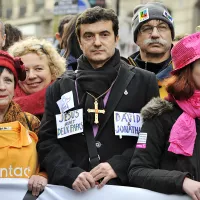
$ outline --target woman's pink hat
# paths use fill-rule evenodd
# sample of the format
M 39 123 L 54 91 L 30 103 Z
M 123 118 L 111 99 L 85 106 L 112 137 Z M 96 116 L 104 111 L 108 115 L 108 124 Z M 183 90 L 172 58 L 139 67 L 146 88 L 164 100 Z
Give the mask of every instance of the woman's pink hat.
M 179 70 L 183 68 L 189 64 L 199 59 L 200 59 L 200 32 L 198 32 L 187 36 L 182 39 L 173 47 L 171 52 L 172 58 L 172 62 L 174 66 L 174 70 L 170 73 L 174 74 Z

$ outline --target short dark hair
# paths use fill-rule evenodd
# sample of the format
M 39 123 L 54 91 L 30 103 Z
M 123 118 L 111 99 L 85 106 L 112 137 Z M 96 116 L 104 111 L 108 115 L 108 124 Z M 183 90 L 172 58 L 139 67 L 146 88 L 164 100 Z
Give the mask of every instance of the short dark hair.
M 12 71 L 8 68 L 4 66 L 0 66 L 0 76 L 2 74 L 4 70 L 7 70 L 11 75 L 12 73 L 14 77 L 14 75 Z
M 113 9 L 108 9 L 102 8 L 98 6 L 96 6 L 92 8 L 89 8 L 80 15 L 77 20 L 76 25 L 76 34 L 79 39 L 80 39 L 80 25 L 83 24 L 90 24 L 101 21 L 112 21 L 113 25 L 113 29 L 115 36 L 118 36 L 119 24 L 118 18 L 116 14 Z
M 58 27 L 58 31 L 61 37 L 62 37 L 64 30 L 64 26 L 66 23 L 70 23 L 69 22 L 73 17 L 73 15 L 68 15 L 66 16 L 62 19 L 61 20 Z
M 190 98 L 194 93 L 195 89 L 195 84 L 192 76 L 193 66 L 194 65 L 190 64 L 182 69 L 177 71 L 174 75 L 167 79 L 166 80 L 166 88 L 167 92 L 173 96 L 177 100 L 186 100 Z
M 11 74 L 14 76 L 13 72 L 8 68 L 3 66 L 0 66 L 0 76 L 2 74 L 4 70 L 6 70 Z M 17 82 L 16 81 L 14 77 L 14 86 L 16 87 Z

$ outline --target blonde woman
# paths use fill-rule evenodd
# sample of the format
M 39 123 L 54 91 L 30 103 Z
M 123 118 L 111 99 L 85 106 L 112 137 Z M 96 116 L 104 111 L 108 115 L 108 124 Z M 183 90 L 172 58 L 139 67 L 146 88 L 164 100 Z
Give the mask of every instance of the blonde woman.
M 8 51 L 12 56 L 21 58 L 25 66 L 27 77 L 25 81 L 20 81 L 16 89 L 14 101 L 18 103 L 21 106 L 22 110 L 30 113 L 35 115 L 41 119 L 44 111 L 44 106 L 46 89 L 55 79 L 59 77 L 64 73 L 66 69 L 65 64 L 65 59 L 61 57 L 51 43 L 43 39 L 42 40 L 35 38 L 31 37 L 16 43 L 10 47 Z

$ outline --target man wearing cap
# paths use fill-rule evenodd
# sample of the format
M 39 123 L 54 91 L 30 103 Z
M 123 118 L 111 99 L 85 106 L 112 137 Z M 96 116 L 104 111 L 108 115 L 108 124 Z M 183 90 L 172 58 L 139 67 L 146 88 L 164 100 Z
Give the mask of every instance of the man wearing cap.
M 128 57 L 129 63 L 131 64 L 155 73 L 157 78 L 160 89 L 160 95 L 163 99 L 167 94 L 163 86 L 163 80 L 169 76 L 172 69 L 172 65 L 170 53 L 172 45 L 172 41 L 174 37 L 174 31 L 173 20 L 167 9 L 163 4 L 159 3 L 153 3 L 148 3 L 144 5 L 140 5 L 134 10 L 134 14 L 132 23 L 134 42 L 140 47 L 139 51 Z

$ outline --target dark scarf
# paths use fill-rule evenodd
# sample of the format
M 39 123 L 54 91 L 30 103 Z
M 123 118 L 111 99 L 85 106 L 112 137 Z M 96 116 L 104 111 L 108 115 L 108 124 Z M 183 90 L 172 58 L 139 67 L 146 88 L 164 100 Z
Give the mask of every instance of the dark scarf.
M 156 63 L 146 62 L 142 60 L 141 59 L 140 54 L 138 54 L 135 58 L 136 63 L 137 63 L 140 68 L 145 69 L 151 72 L 155 72 L 153 73 L 157 74 L 162 71 L 166 68 L 167 68 L 171 60 L 171 56 L 166 60 L 160 63 Z
M 94 98 L 90 95 L 85 92 L 88 92 L 97 98 L 109 89 L 116 78 L 117 77 L 120 65 L 120 57 L 119 50 L 116 49 L 114 54 L 102 67 L 95 69 L 94 69 L 88 61 L 86 57 L 83 55 L 78 59 L 78 63 L 77 82 L 80 87 L 85 94 L 83 96 L 80 102 L 84 109 L 84 117 L 90 124 L 94 124 L 94 113 L 88 113 L 87 110 L 89 108 L 94 109 Z M 106 94 L 100 98 L 98 99 L 99 109 L 104 109 L 103 98 L 104 98 Z M 101 123 L 103 119 L 103 114 L 99 114 L 99 122 Z

